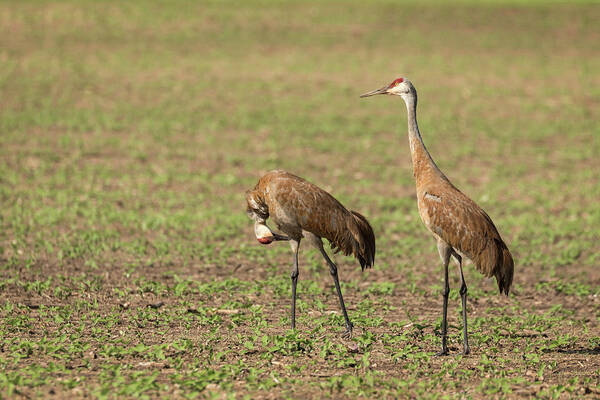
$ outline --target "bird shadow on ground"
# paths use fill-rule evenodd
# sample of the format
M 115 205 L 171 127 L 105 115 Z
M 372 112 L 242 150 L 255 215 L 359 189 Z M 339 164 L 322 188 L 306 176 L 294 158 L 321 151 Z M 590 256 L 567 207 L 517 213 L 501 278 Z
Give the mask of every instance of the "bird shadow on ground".
M 550 349 L 543 349 L 542 351 L 545 353 L 552 353 L 575 354 L 598 355 L 600 355 L 600 347 L 596 347 L 594 348 L 586 348 L 566 349 L 562 348 Z
M 499 336 L 515 339 L 516 338 L 529 338 L 544 337 L 544 338 L 548 337 L 548 335 L 544 333 L 500 333 Z

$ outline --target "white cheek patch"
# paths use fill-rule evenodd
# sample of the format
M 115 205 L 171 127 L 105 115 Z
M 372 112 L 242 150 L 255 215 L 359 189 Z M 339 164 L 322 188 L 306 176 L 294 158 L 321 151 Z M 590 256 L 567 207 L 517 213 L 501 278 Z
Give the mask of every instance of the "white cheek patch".
M 272 231 L 265 225 L 263 224 L 259 224 L 255 225 L 255 236 L 259 239 L 268 237 L 272 237 L 273 235 Z

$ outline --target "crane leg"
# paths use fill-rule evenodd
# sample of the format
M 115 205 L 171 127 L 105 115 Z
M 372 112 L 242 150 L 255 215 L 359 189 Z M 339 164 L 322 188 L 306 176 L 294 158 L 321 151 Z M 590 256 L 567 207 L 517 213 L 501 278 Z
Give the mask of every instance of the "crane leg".
M 346 331 L 343 336 L 347 338 L 351 338 L 352 334 L 353 325 L 350 321 L 346 310 L 340 286 L 338 277 L 337 266 L 333 262 L 328 256 L 322 245 L 318 246 L 330 269 L 330 273 L 333 278 L 336 289 L 338 295 L 341 308 L 345 319 Z
M 448 355 L 447 340 L 447 311 L 449 292 L 450 292 L 448 274 L 448 267 L 452 250 L 450 246 L 440 241 L 438 243 L 438 250 L 444 264 L 444 288 L 442 293 L 443 297 L 443 310 L 441 330 L 442 336 L 442 347 L 441 351 L 437 355 L 439 356 Z
M 461 287 L 459 292 L 461 296 L 462 304 L 463 328 L 463 334 L 464 338 L 463 345 L 463 354 L 466 355 L 470 353 L 470 349 L 468 344 L 467 323 L 467 312 L 466 308 L 467 292 L 467 286 L 464 277 L 462 267 L 462 259 L 459 254 L 454 254 L 459 264 L 460 273 L 461 277 Z
M 291 329 L 295 329 L 296 300 L 296 290 L 299 273 L 298 266 L 298 254 L 300 241 L 291 239 L 290 242 L 291 247 L 294 254 L 294 261 L 293 268 L 291 273 L 292 289 L 292 296 L 291 319 Z

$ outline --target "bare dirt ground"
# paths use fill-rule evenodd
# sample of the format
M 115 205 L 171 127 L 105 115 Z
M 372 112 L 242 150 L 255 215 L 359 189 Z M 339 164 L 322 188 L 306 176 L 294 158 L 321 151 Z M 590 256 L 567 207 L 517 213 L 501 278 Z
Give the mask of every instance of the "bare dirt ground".
M 0 397 L 5 398 L 502 398 L 600 398 L 600 220 L 599 105 L 597 5 L 485 4 L 298 3 L 104 4 L 62 1 L 48 4 L 7 2 L 0 5 L 0 274 Z M 517 262 L 511 296 L 499 296 L 495 282 L 481 277 L 470 264 L 465 265 L 471 354 L 463 357 L 458 272 L 452 268 L 449 313 L 449 357 L 435 357 L 440 347 L 442 269 L 433 240 L 418 219 L 403 105 L 386 97 L 365 103 L 357 95 L 397 78 L 397 73 L 409 77 L 419 90 L 419 121 L 424 140 L 442 171 L 491 215 Z M 336 257 L 346 305 L 355 328 L 352 339 L 342 339 L 343 321 L 330 275 L 317 252 L 301 245 L 297 330 L 289 331 L 292 255 L 287 244 L 258 245 L 245 212 L 244 194 L 265 171 L 282 168 L 311 180 L 369 218 L 377 237 L 376 267 L 363 272 L 352 258 Z

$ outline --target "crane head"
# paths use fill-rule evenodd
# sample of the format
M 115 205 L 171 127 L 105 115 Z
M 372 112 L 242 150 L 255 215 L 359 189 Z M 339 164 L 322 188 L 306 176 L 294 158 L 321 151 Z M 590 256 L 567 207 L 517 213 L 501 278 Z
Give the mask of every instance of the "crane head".
M 415 92 L 414 87 L 411 82 L 401 77 L 396 79 L 388 85 L 378 89 L 360 95 L 360 97 L 368 97 L 381 94 L 405 96 Z
M 258 241 L 262 244 L 268 245 L 274 241 L 285 240 L 291 240 L 286 236 L 282 235 L 272 232 L 266 224 L 258 222 L 256 222 L 254 227 L 255 235 Z

